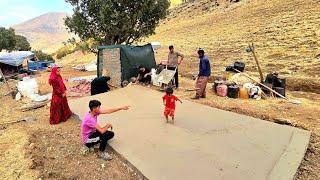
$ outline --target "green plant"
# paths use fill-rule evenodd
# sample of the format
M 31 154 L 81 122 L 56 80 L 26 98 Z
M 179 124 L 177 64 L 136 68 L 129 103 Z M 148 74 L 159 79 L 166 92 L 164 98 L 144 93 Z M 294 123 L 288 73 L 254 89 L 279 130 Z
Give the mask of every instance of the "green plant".
M 15 39 L 16 43 L 15 46 L 15 50 L 24 51 L 30 51 L 31 49 L 30 43 L 28 42 L 26 37 L 19 35 L 15 35 Z
M 0 27 L 0 52 L 4 49 L 8 50 L 9 51 L 15 50 L 14 49 L 16 44 L 15 33 L 14 29 L 11 28 L 7 29 L 3 27 Z
M 169 0 L 155 0 L 133 1 L 125 0 L 127 1 L 97 0 L 65 0 L 74 7 L 74 12 L 72 16 L 65 19 L 65 24 L 70 31 L 78 35 L 82 41 L 86 42 L 90 40 L 96 41 L 98 45 L 104 45 L 121 44 L 123 43 L 130 44 L 144 37 L 154 34 L 156 27 L 161 19 L 165 18 L 170 4 Z
M 53 57 L 50 55 L 45 53 L 40 50 L 41 51 L 33 51 L 33 52 L 35 55 L 39 60 L 49 61 L 53 61 L 54 62 L 55 61 Z

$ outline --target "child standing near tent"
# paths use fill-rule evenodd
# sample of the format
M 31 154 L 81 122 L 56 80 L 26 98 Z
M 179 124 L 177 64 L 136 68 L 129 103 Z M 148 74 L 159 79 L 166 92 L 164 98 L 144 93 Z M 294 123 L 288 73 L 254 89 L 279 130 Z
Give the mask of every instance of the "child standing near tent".
M 176 104 L 175 103 L 176 101 L 180 101 L 181 104 L 183 102 L 180 99 L 173 95 L 173 89 L 170 87 L 169 86 L 166 90 L 166 94 L 167 95 L 163 96 L 163 102 L 165 107 L 164 114 L 164 115 L 166 119 L 167 124 L 168 122 L 168 116 L 171 116 L 172 119 L 172 123 L 174 123 L 174 118 L 175 108 Z

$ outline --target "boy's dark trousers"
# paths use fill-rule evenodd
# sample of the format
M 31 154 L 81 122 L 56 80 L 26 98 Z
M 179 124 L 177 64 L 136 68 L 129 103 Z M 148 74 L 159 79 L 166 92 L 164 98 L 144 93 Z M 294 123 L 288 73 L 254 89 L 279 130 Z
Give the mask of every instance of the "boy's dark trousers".
M 92 147 L 96 144 L 97 144 L 101 143 L 100 144 L 99 150 L 101 151 L 105 151 L 108 140 L 112 139 L 114 136 L 114 132 L 110 131 L 106 131 L 105 133 L 101 134 L 101 133 L 97 131 L 95 132 L 89 136 L 88 143 L 84 144 L 89 148 Z

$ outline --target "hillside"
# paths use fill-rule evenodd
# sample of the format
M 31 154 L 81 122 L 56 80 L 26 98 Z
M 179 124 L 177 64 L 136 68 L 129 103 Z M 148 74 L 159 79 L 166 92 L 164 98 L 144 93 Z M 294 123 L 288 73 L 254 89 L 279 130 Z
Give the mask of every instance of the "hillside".
M 292 126 L 312 132 L 309 146 L 294 180 L 315 180 L 320 179 L 320 71 L 320 0 L 206 0 L 176 0 L 177 3 L 188 1 L 188 3 L 174 6 L 167 18 L 160 23 L 154 35 L 142 40 L 139 44 L 155 41 L 160 41 L 163 47 L 156 52 L 157 61 L 167 58 L 168 46 L 174 44 L 177 50 L 185 54 L 186 58 L 179 70 L 181 88 L 175 91 L 176 96 L 186 101 L 191 101 L 219 109 L 253 117 L 266 121 L 280 123 L 279 120 L 289 120 Z M 104 163 L 96 157 L 94 153 L 84 156 L 80 153 L 79 133 L 80 125 L 78 120 L 74 117 L 61 125 L 53 126 L 48 125 L 50 107 L 46 107 L 23 112 L 18 108 L 29 104 L 28 100 L 16 101 L 10 96 L 3 96 L 9 91 L 4 84 L 0 88 L 0 101 L 7 105 L 0 109 L 0 123 L 7 123 L 15 120 L 32 119 L 32 122 L 25 122 L 0 125 L 0 179 L 89 179 L 134 179 L 134 177 L 119 158 L 114 154 L 114 160 Z M 248 100 L 220 97 L 215 94 L 210 83 L 207 88 L 207 98 L 198 100 L 191 100 L 196 93 L 187 89 L 194 89 L 195 83 L 190 77 L 198 71 L 198 59 L 196 52 L 199 47 L 204 48 L 212 63 L 213 77 L 224 73 L 224 67 L 231 64 L 236 60 L 240 59 L 246 63 L 246 72 L 255 77 L 259 77 L 256 66 L 251 54 L 246 54 L 245 49 L 249 42 L 255 42 L 257 56 L 261 63 L 264 74 L 275 71 L 288 78 L 287 86 L 289 90 L 286 95 L 291 99 L 302 101 L 300 105 L 290 103 L 279 98 L 268 98 L 264 100 Z M 95 54 L 78 51 L 64 57 L 56 62 L 64 67 L 61 73 L 64 79 L 95 74 L 95 72 L 79 72 L 70 67 L 96 61 Z M 33 44 L 38 45 L 37 40 L 44 47 L 50 47 L 56 39 L 53 35 L 61 35 L 55 31 L 42 31 L 38 33 L 35 27 L 35 33 L 31 30 L 27 32 L 35 38 Z M 41 96 L 53 91 L 48 82 L 50 72 L 45 71 L 34 75 L 37 79 Z M 36 26 L 43 24 L 57 26 L 50 19 L 44 20 Z M 10 80 L 8 85 L 12 88 L 16 86 L 18 80 Z M 68 87 L 74 87 L 76 83 L 65 81 Z M 27 24 L 19 26 L 23 30 L 30 29 Z M 230 172 L 225 169 L 220 169 L 222 174 Z M 179 127 L 179 118 L 175 126 Z M 155 90 L 159 87 L 149 87 Z M 37 23 L 28 23 L 32 26 Z M 216 120 L 218 115 L 211 119 Z M 267 137 L 271 134 L 262 134 Z
M 41 49 L 47 51 L 54 52 L 61 44 L 63 42 L 72 36 L 67 32 L 65 25 L 64 24 L 64 18 L 68 15 L 65 13 L 48 13 L 37 17 L 30 20 L 14 26 L 13 27 L 16 31 L 16 33 L 27 37 L 31 44 L 33 49 Z
M 158 53 L 158 59 L 167 59 L 167 46 L 171 44 L 175 45 L 177 49 L 186 55 L 186 61 L 179 70 L 185 74 L 196 73 L 198 60 L 196 56 L 196 50 L 200 47 L 205 49 L 212 62 L 214 75 L 221 74 L 225 66 L 230 65 L 237 59 L 242 59 L 247 65 L 247 70 L 257 75 L 257 69 L 251 55 L 245 53 L 245 49 L 250 41 L 255 43 L 258 58 L 261 62 L 263 70 L 265 74 L 272 71 L 276 71 L 289 78 L 291 89 L 318 92 L 320 82 L 319 78 L 320 72 L 319 73 L 320 66 L 319 61 L 316 57 L 320 52 L 320 32 L 319 28 L 320 20 L 320 1 L 308 0 L 303 1 L 299 0 L 284 1 L 280 0 L 268 0 L 267 2 L 262 0 L 242 0 L 236 3 L 232 3 L 224 0 L 197 0 L 192 3 L 183 4 L 171 10 L 170 15 L 161 24 L 156 30 L 156 34 L 144 40 L 143 42 L 160 41 L 164 47 Z
M 255 44 L 257 56 L 260 61 L 262 68 L 264 74 L 275 71 L 288 78 L 288 86 L 289 90 L 297 90 L 320 93 L 320 74 L 319 70 L 320 66 L 319 62 L 320 46 L 320 32 L 319 28 L 320 20 L 320 2 L 313 0 L 300 1 L 300 0 L 285 1 L 279 0 L 269 0 L 267 4 L 262 0 L 240 0 L 239 2 L 220 0 L 195 0 L 191 2 L 182 4 L 172 8 L 167 18 L 160 23 L 154 35 L 141 41 L 140 44 L 156 41 L 160 41 L 163 46 L 157 53 L 157 60 L 167 59 L 167 47 L 172 44 L 180 51 L 186 55 L 186 59 L 180 69 L 181 75 L 189 77 L 197 73 L 197 67 L 198 59 L 195 51 L 200 47 L 204 49 L 212 62 L 213 72 L 214 76 L 223 74 L 225 67 L 232 64 L 236 60 L 243 60 L 246 64 L 246 69 L 248 73 L 258 77 L 257 68 L 251 54 L 246 53 L 245 49 L 251 41 Z M 89 63 L 93 59 L 88 59 Z

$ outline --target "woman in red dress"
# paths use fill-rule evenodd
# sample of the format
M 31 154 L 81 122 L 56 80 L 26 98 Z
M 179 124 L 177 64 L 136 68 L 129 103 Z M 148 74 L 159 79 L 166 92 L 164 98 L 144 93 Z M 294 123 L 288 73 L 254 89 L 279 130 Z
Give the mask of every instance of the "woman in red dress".
M 67 121 L 67 119 L 69 119 L 72 114 L 72 113 L 68 105 L 66 94 L 66 87 L 60 74 L 60 68 L 56 66 L 52 68 L 49 80 L 49 84 L 53 87 L 52 100 L 51 99 L 50 114 L 50 124 L 58 124 L 58 123 Z

